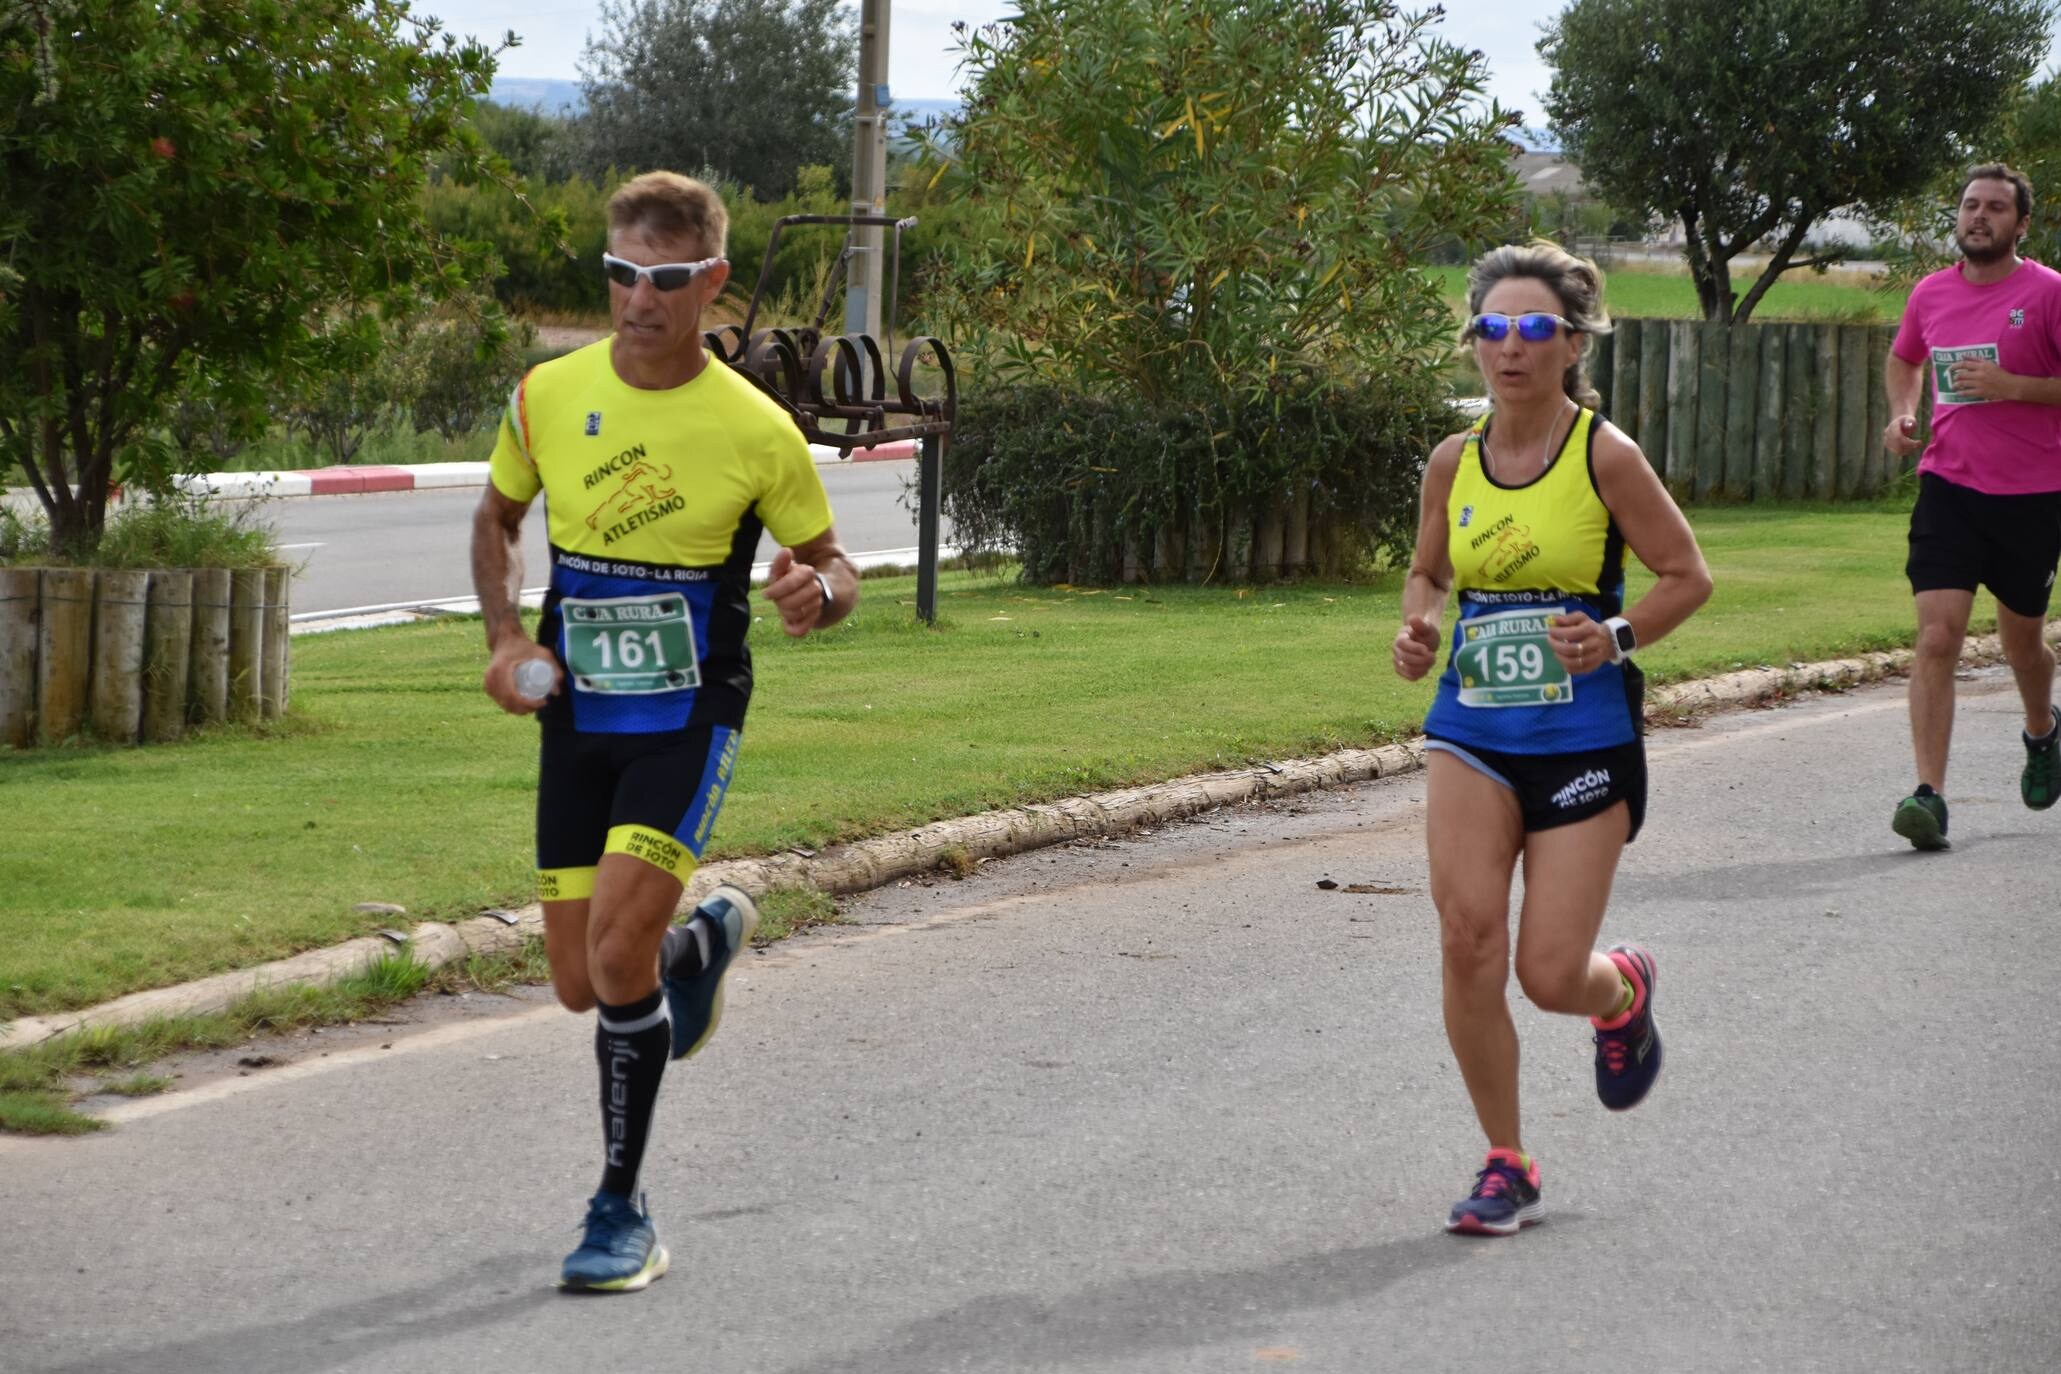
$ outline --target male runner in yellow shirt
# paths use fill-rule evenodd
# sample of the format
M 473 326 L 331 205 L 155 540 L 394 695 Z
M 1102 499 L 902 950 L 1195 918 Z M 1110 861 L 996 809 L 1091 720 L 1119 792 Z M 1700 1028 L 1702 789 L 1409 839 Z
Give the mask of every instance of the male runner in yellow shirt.
M 857 604 L 858 574 L 839 544 L 827 499 L 800 431 L 781 409 L 702 347 L 701 313 L 727 282 L 725 207 L 709 187 L 671 172 L 650 172 L 622 186 L 608 204 L 612 337 L 531 369 L 511 395 L 473 527 L 472 560 L 491 656 L 483 687 L 505 711 L 539 715 L 542 732 L 536 857 L 554 991 L 569 1010 L 599 1009 L 596 1043 L 606 1160 L 580 1245 L 564 1262 L 563 1287 L 607 1291 L 641 1290 L 668 1265 L 636 1183 L 665 1062 L 695 1053 L 713 1033 L 722 1011 L 722 978 L 757 921 L 748 896 L 719 887 L 683 926 L 670 926 L 684 884 L 700 859 L 730 779 L 751 689 L 749 571 L 762 528 L 782 543 L 764 592 L 791 637 L 841 621 Z M 518 614 L 521 525 L 531 500 L 547 497 L 551 583 L 537 640 L 524 636 Z

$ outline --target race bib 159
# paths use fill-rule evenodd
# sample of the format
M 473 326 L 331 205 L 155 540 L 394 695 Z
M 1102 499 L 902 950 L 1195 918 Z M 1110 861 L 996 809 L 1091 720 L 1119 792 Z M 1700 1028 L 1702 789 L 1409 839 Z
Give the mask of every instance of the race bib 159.
M 1460 621 L 1454 660 L 1460 683 L 1458 701 L 1470 707 L 1557 706 L 1573 702 L 1573 682 L 1568 672 L 1552 652 L 1548 636 L 1552 618 L 1565 612 L 1558 606 L 1487 613 Z

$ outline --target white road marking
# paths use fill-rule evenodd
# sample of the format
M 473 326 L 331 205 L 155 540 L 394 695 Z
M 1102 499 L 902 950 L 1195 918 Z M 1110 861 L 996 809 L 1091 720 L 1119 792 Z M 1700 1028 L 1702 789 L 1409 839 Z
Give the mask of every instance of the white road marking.
M 292 614 L 290 620 L 298 622 L 379 614 L 389 612 L 417 610 L 469 613 L 478 611 L 477 596 L 468 596 L 433 599 L 421 599 Z M 530 608 L 541 606 L 548 587 L 524 588 L 520 594 L 524 606 Z
M 296 613 L 290 616 L 291 622 L 300 623 L 419 610 L 461 614 L 477 613 L 478 597 L 468 596 L 416 600 Z M 862 570 L 882 566 L 914 566 L 920 553 L 916 547 L 854 552 L 848 555 L 854 566 Z M 548 589 L 544 587 L 522 589 L 522 603 L 527 609 L 540 606 Z M 770 561 L 753 564 L 750 578 L 755 584 L 764 582 L 770 569 Z M 952 545 L 942 545 L 938 551 L 941 560 L 957 557 L 960 551 Z M 316 547 L 320 545 L 285 545 L 280 548 Z M 405 623 L 399 620 L 381 623 Z
M 131 1123 L 189 1107 L 211 1103 L 259 1089 L 294 1082 L 407 1052 L 432 1049 L 462 1042 L 536 1019 L 572 1016 L 554 1003 L 511 1016 L 449 1024 L 414 1035 L 397 1035 L 386 1050 L 375 1044 L 302 1060 L 242 1077 L 225 1078 L 199 1087 L 121 1103 L 95 1114 L 96 1118 L 111 1124 Z M 77 1145 L 74 1140 L 0 1136 L 0 1155 L 40 1144 Z

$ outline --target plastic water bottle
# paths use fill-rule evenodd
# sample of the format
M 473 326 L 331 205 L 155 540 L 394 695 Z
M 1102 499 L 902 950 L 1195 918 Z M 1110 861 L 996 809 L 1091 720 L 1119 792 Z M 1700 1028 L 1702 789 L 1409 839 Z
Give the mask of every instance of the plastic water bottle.
M 532 657 L 524 660 L 514 671 L 513 677 L 515 689 L 521 697 L 534 701 L 541 701 L 548 696 L 553 685 L 555 675 L 552 665 L 544 659 Z

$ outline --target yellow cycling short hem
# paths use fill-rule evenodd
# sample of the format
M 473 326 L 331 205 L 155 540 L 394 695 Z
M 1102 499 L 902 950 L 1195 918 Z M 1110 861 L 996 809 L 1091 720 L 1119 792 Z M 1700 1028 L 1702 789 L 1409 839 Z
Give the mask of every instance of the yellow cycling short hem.
M 622 854 L 645 861 L 685 883 L 691 876 L 698 864 L 697 858 L 687 845 L 669 835 L 648 826 L 630 824 L 611 827 L 607 834 L 603 855 Z
M 597 868 L 591 866 L 537 870 L 537 888 L 540 901 L 547 902 L 584 900 L 592 897 L 595 886 Z

